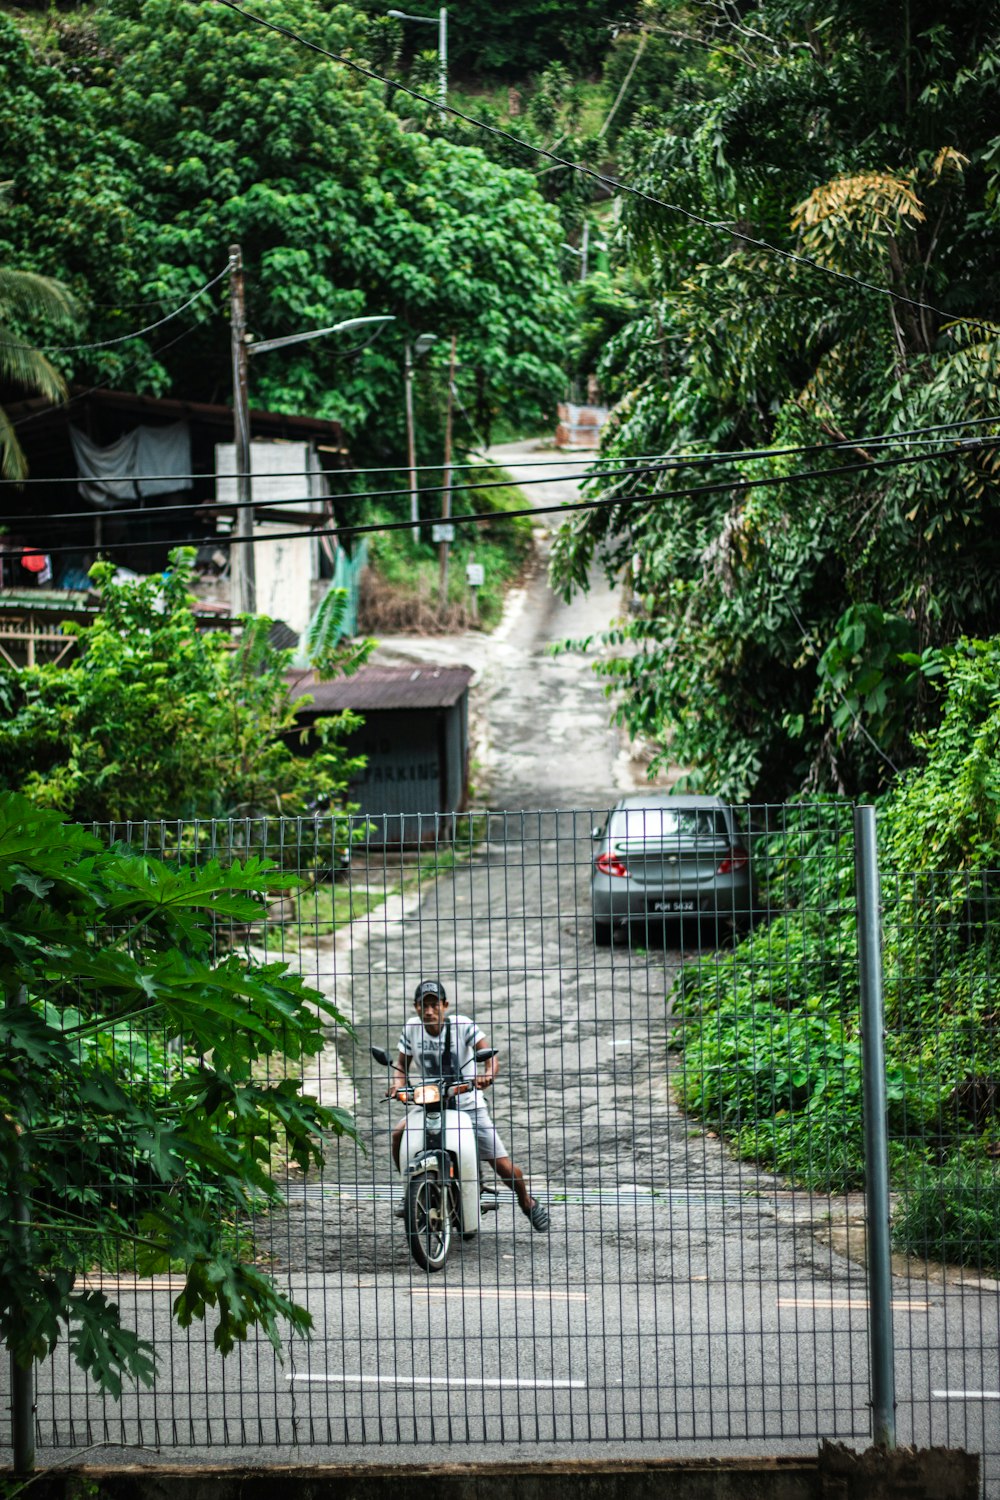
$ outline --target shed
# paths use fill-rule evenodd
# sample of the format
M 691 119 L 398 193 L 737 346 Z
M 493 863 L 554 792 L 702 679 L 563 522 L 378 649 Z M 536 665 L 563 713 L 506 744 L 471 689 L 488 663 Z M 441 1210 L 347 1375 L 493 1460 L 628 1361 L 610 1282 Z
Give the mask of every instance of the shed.
M 115 561 L 144 575 L 164 569 L 172 545 L 204 543 L 226 555 L 228 539 L 218 536 L 218 501 L 215 462 L 217 444 L 231 442 L 234 417 L 229 405 L 149 396 L 100 388 L 72 387 L 68 400 L 56 405 L 41 397 L 5 403 L 6 417 L 15 423 L 30 466 L 30 491 L 22 491 L 13 485 L 0 486 L 0 527 L 7 527 L 6 543 L 20 554 L 25 545 L 44 554 L 51 548 L 54 579 L 63 588 L 87 588 L 86 571 L 103 547 L 115 546 Z M 250 416 L 253 437 L 271 444 L 294 444 L 324 456 L 323 469 L 334 471 L 346 458 L 342 426 L 336 421 L 252 409 Z M 73 435 L 102 454 L 102 474 L 108 475 L 96 489 L 115 490 L 114 503 L 106 504 L 82 475 Z M 148 439 L 174 435 L 171 466 L 163 469 L 164 454 L 158 447 L 152 460 L 137 442 L 134 451 L 127 445 L 141 433 Z M 161 479 L 147 484 L 140 477 L 151 461 Z M 303 525 L 314 525 L 317 517 L 305 513 L 295 518 Z M 15 581 L 27 587 L 32 581 L 21 571 Z M 325 574 L 333 572 L 332 555 Z
M 299 678 L 293 696 L 310 695 L 314 700 L 297 715 L 305 727 L 324 717 L 349 709 L 365 717 L 364 726 L 345 741 L 350 752 L 367 756 L 367 767 L 351 788 L 351 797 L 373 824 L 371 842 L 416 844 L 440 832 L 439 816 L 464 810 L 468 794 L 468 701 L 473 668 L 416 664 L 396 667 L 368 665 L 352 676 L 325 682 Z

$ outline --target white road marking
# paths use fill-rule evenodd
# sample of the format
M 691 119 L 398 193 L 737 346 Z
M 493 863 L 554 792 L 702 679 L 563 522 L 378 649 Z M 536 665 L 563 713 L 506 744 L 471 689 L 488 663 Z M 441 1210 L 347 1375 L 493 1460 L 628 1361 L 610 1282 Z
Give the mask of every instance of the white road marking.
M 587 1302 L 589 1294 L 557 1291 L 553 1289 L 508 1288 L 488 1287 L 476 1288 L 412 1287 L 410 1295 L 414 1297 L 424 1297 L 434 1300 L 446 1300 L 450 1298 L 459 1297 L 477 1301 L 493 1298 L 513 1300 L 520 1298 L 539 1299 L 566 1302 Z
M 1000 1401 L 1000 1391 L 960 1390 L 932 1390 L 932 1398 L 942 1400 L 967 1400 Z
M 792 1297 L 776 1299 L 778 1308 L 851 1309 L 868 1310 L 870 1302 L 866 1299 L 852 1298 L 825 1298 Z M 929 1311 L 933 1305 L 929 1301 L 915 1300 L 894 1300 L 891 1305 L 894 1310 Z
M 465 1387 L 481 1389 L 588 1389 L 588 1382 L 581 1380 L 535 1380 L 516 1378 L 511 1379 L 462 1376 L 458 1378 L 439 1377 L 417 1373 L 410 1374 L 350 1373 L 340 1374 L 297 1372 L 286 1375 L 289 1383 L 341 1385 L 361 1385 L 416 1387 L 443 1387 L 455 1390 Z

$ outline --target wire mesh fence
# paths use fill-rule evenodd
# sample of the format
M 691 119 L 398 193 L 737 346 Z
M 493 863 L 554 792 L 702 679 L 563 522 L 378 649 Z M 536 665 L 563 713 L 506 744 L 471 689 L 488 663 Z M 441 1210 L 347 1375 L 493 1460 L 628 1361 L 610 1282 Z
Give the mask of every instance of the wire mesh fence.
M 911 1309 L 896 1325 L 899 1402 L 905 1423 L 926 1430 L 929 1441 L 983 1453 L 988 1493 L 1000 1493 L 1000 1173 L 1000 995 L 997 991 L 1000 875 L 993 871 L 890 871 L 883 878 L 890 1181 L 893 1189 L 892 1229 L 897 1283 L 908 1287 Z
M 251 1217 L 233 1211 L 220 1184 L 205 1183 L 233 1241 L 313 1315 L 313 1337 L 288 1340 L 281 1360 L 262 1335 L 221 1359 L 204 1324 L 179 1330 L 169 1311 L 184 1278 L 142 1275 L 109 1245 L 97 1246 L 88 1278 L 157 1349 L 155 1383 L 114 1400 L 97 1395 L 63 1350 L 37 1372 L 37 1438 L 45 1448 L 104 1442 L 158 1446 L 649 1441 L 711 1444 L 831 1436 L 862 1440 L 871 1433 L 856 903 L 851 806 L 839 803 L 729 809 L 673 799 L 670 807 L 428 817 L 412 845 L 348 819 L 139 824 L 101 829 L 101 837 L 185 864 L 263 854 L 302 881 L 292 892 L 260 891 L 258 920 L 216 931 L 217 949 L 288 962 L 348 1018 L 302 1071 L 307 1091 L 352 1113 L 359 1138 L 331 1141 L 324 1169 L 303 1175 L 277 1150 L 269 1163 L 284 1203 Z M 997 1458 L 989 1392 L 996 1389 L 995 1029 L 990 926 L 993 879 L 885 879 L 891 1161 L 898 1216 L 924 1269 L 893 1280 L 901 1440 L 960 1440 Z M 107 1039 L 120 1077 L 173 1076 L 195 1063 L 179 1039 L 125 1025 Z M 440 1084 L 446 1042 L 452 1075 L 468 1082 L 489 1072 L 474 1051 L 497 1049 L 497 1079 L 440 1109 L 385 1098 L 393 1072 L 371 1055 L 376 1046 L 398 1067 L 402 1042 L 406 1089 Z M 965 1279 L 925 1261 L 953 1257 L 930 1210 L 956 1183 L 977 1204 L 977 1233 L 959 1218 Z M 461 1114 L 479 1138 L 481 1195 L 467 1196 L 470 1166 L 459 1139 Z M 549 1223 L 536 1228 L 508 1184 L 518 1170 Z M 442 983 L 449 1005 L 417 1012 L 413 992 L 427 978 Z M 390 1134 L 404 1117 L 403 1165 L 415 1169 L 403 1179 L 391 1163 Z M 422 1206 L 404 1192 L 416 1176 L 427 1185 Z M 936 1394 L 980 1390 L 977 1405 Z

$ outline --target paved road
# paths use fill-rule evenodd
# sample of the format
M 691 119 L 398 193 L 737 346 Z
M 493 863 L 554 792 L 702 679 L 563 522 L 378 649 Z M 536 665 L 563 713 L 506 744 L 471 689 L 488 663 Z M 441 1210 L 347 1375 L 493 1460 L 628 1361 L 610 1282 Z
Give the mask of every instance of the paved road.
M 392 643 L 394 653 L 471 661 L 477 668 L 494 813 L 473 848 L 404 901 L 389 901 L 349 931 L 306 949 L 303 965 L 355 1021 L 357 1045 L 337 1039 L 313 1081 L 324 1095 L 351 1103 L 366 1150 L 342 1147 L 320 1181 L 290 1182 L 288 1213 L 258 1230 L 280 1277 L 313 1311 L 317 1335 L 280 1366 L 260 1340 L 223 1365 L 202 1336 L 180 1337 L 169 1327 L 169 1286 L 125 1287 L 126 1314 L 155 1337 L 164 1363 L 157 1390 L 112 1408 L 85 1395 L 81 1381 L 57 1365 L 39 1400 L 45 1441 L 164 1444 L 172 1458 L 215 1457 L 221 1443 L 260 1463 L 291 1456 L 291 1445 L 326 1459 L 468 1458 L 502 1450 L 507 1457 L 542 1456 L 571 1440 L 577 1453 L 622 1454 L 642 1439 L 652 1452 L 787 1451 L 815 1446 L 816 1432 L 863 1440 L 868 1430 L 865 1276 L 823 1233 L 829 1214 L 858 1207 L 792 1194 L 736 1162 L 671 1104 L 667 1068 L 676 1067 L 674 989 L 682 954 L 668 945 L 592 947 L 586 894 L 593 812 L 607 807 L 632 772 L 586 658 L 548 654 L 553 641 L 592 634 L 616 609 L 603 580 L 568 607 L 553 597 L 539 569 L 513 604 L 496 639 Z M 457 1246 L 444 1274 L 429 1278 L 414 1267 L 392 1209 L 383 1074 L 370 1062 L 368 1044 L 393 1045 L 416 979 L 437 973 L 502 1051 L 503 1072 L 491 1102 L 498 1125 L 553 1217 L 549 1236 L 535 1235 L 505 1194 L 476 1239 Z M 900 1280 L 897 1312 L 921 1358 L 900 1360 L 900 1391 L 995 1389 L 995 1379 L 976 1340 L 961 1335 L 974 1297 Z M 969 1402 L 940 1401 L 933 1437 L 962 1441 Z M 541 501 L 573 492 L 553 482 L 530 492 Z M 352 877 L 376 886 L 389 875 L 375 864 Z M 689 949 L 711 971 L 716 957 Z M 926 1403 L 915 1430 L 928 1436 Z M 169 1383 L 191 1396 L 170 1400 Z

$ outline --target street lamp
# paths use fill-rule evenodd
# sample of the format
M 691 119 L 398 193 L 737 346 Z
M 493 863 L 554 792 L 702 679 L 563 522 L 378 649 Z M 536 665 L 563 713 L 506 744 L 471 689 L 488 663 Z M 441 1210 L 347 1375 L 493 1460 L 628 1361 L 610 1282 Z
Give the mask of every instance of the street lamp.
M 368 315 L 347 319 L 326 328 L 302 332 L 259 342 L 247 342 L 247 355 L 254 355 L 285 347 L 290 345 L 335 333 L 349 330 L 366 325 L 379 324 L 394 320 L 394 315 Z
M 244 276 L 241 247 L 233 244 L 230 248 L 231 335 L 233 378 L 234 436 L 237 503 L 237 513 L 234 534 L 240 541 L 240 564 L 237 574 L 238 594 L 238 613 L 256 614 L 256 583 L 253 544 L 253 521 L 250 467 L 251 458 L 250 449 L 251 440 L 248 389 L 248 357 L 364 325 L 379 324 L 394 320 L 393 315 L 371 315 L 348 319 L 331 326 L 253 343 L 246 332 Z
M 447 7 L 441 7 L 437 22 L 431 17 L 415 15 L 391 8 L 386 14 L 391 18 L 438 26 L 439 92 L 441 122 L 446 122 L 447 90 Z
M 437 340 L 437 335 L 423 332 L 412 343 L 407 339 L 404 350 L 404 393 L 407 434 L 411 520 L 413 524 L 413 540 L 419 540 L 419 515 L 416 470 L 415 438 L 412 385 L 414 358 L 418 358 L 428 351 Z

